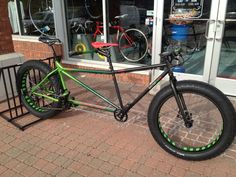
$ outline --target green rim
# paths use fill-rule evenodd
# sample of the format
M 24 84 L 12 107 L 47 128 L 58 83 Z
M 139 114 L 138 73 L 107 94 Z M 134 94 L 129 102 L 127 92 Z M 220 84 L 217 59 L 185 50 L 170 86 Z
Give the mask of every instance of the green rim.
M 177 146 L 177 142 L 174 142 L 165 132 L 162 128 L 160 123 L 158 120 L 158 125 L 161 133 L 163 136 L 167 141 L 167 142 L 176 148 L 177 148 L 184 151 L 191 152 L 195 152 L 204 151 L 209 149 L 215 145 L 219 140 L 222 134 L 223 130 L 223 127 L 219 133 L 218 137 L 217 135 L 216 137 L 213 141 L 204 146 L 194 147 L 182 146 L 184 147 Z
M 36 101 L 30 96 L 29 96 L 28 92 L 31 91 L 27 89 L 27 85 L 26 80 L 27 82 L 27 77 L 28 73 L 27 72 L 23 74 L 22 80 L 21 87 L 23 99 L 25 100 L 26 103 L 27 101 L 28 106 L 29 106 L 35 110 L 35 111 L 40 112 L 45 112 L 49 110 L 47 109 L 45 109 L 36 103 L 38 102 Z M 52 94 L 52 91 L 48 90 L 50 94 L 50 91 Z

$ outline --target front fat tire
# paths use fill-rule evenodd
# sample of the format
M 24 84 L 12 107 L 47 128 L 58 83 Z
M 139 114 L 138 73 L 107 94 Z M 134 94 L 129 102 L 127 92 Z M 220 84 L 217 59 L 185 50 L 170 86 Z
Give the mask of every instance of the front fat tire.
M 30 95 L 30 90 L 32 86 L 38 83 L 42 80 L 44 75 L 45 76 L 52 71 L 49 65 L 41 61 L 34 60 L 30 60 L 30 61 L 25 62 L 19 69 L 17 73 L 17 89 L 20 96 L 22 102 L 25 107 L 29 112 L 37 117 L 44 119 L 52 117 L 58 113 L 60 112 L 59 108 L 61 103 L 57 102 L 50 102 L 46 100 L 36 96 Z M 54 90 L 54 94 L 58 95 L 60 91 L 60 85 L 57 76 L 51 76 L 48 81 L 49 85 L 43 86 L 45 87 L 38 89 L 44 91 L 44 89 L 47 90 L 53 89 Z M 29 100 L 30 98 L 31 102 L 27 101 L 27 99 Z
M 177 90 L 181 93 L 194 93 L 205 97 L 215 104 L 219 110 L 223 120 L 223 129 L 218 141 L 209 148 L 204 150 L 191 152 L 192 151 L 187 151 L 173 145 L 172 146 L 173 141 L 168 141 L 168 138 L 164 137 L 163 131 L 158 124 L 161 115 L 159 113 L 162 107 L 168 100 L 173 94 L 171 87 L 169 85 L 160 90 L 155 96 L 152 101 L 149 107 L 148 116 L 148 124 L 152 135 L 156 141 L 163 149 L 177 157 L 188 160 L 204 160 L 212 158 L 224 152 L 227 147 L 231 144 L 234 139 L 236 122 L 234 108 L 232 104 L 226 96 L 220 91 L 214 87 L 208 84 L 202 82 L 196 81 L 181 81 L 177 83 Z M 191 107 L 188 104 L 187 107 Z M 193 122 L 193 127 L 195 125 Z

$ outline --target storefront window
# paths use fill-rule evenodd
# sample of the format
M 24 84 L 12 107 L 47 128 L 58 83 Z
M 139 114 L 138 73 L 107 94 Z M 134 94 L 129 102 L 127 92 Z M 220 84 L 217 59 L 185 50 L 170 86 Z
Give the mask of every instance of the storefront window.
M 114 3 L 111 1 L 106 1 L 108 9 L 106 13 L 107 15 L 109 23 L 107 31 L 109 32 L 108 37 L 108 42 L 117 43 L 119 47 L 112 47 L 111 50 L 112 61 L 117 63 L 140 64 L 151 64 L 151 52 L 153 15 L 154 1 L 150 2 L 146 2 L 142 0 L 132 1 L 121 1 L 119 0 Z M 70 57 L 77 59 L 84 59 L 100 61 L 105 61 L 105 57 L 97 54 L 91 45 L 92 42 L 97 41 L 104 41 L 104 32 L 102 4 L 102 0 L 65 0 L 65 7 L 67 19 L 67 26 L 69 49 L 69 53 L 74 53 Z
M 109 0 L 109 20 L 110 24 L 109 33 L 109 41 L 111 42 L 118 43 L 119 47 L 117 48 L 112 48 L 112 58 L 113 62 L 122 63 L 133 64 L 137 65 L 138 64 L 143 64 L 147 65 L 151 64 L 152 39 L 153 17 L 154 13 L 153 8 L 154 10 L 154 1 L 150 1 L 138 0 L 135 1 L 131 0 L 121 1 L 123 0 L 116 0 L 114 4 Z
M 220 77 L 235 79 L 236 77 L 236 72 L 235 68 L 236 64 L 236 2 L 233 0 L 229 0 L 228 2 L 226 15 L 225 30 L 224 29 L 221 51 L 220 59 L 219 63 L 217 76 Z
M 68 41 L 69 49 L 69 53 L 75 53 L 69 57 L 77 59 L 86 59 L 91 60 L 104 61 L 104 57 L 97 54 L 91 44 L 94 41 L 104 40 L 104 37 L 102 33 L 103 29 L 102 25 L 99 25 L 99 29 L 101 32 L 98 36 L 96 33 L 97 21 L 102 22 L 102 0 L 65 0 L 65 5 L 66 17 L 67 27 Z
M 13 34 L 27 35 L 32 36 L 38 36 L 42 34 L 55 35 L 54 19 L 53 12 L 52 4 L 52 0 L 9 0 L 8 5 L 8 12 L 11 25 Z
M 15 34 L 19 34 L 20 29 L 19 28 L 18 19 L 17 21 L 18 17 L 16 3 L 14 0 L 9 0 L 8 3 L 8 15 L 12 29 L 12 33 Z M 23 9 L 23 5 L 21 1 L 20 4 L 20 8 Z M 24 18 L 24 14 L 22 12 L 21 14 L 21 18 Z

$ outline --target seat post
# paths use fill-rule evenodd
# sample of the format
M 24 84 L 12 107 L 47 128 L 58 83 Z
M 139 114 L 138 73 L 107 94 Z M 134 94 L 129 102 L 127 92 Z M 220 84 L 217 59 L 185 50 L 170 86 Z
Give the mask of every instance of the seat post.
M 117 81 L 116 76 L 114 70 L 113 64 L 112 64 L 110 51 L 111 50 L 107 49 L 107 59 L 109 63 L 109 67 L 112 74 L 112 77 L 116 92 L 117 97 L 121 108 L 123 111 L 124 106 L 122 100 L 119 87 Z

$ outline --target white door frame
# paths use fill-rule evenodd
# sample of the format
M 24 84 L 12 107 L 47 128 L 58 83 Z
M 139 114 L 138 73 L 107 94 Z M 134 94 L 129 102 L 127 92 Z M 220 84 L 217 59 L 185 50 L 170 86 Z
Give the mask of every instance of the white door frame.
M 209 82 L 210 80 L 211 69 L 212 61 L 213 54 L 214 40 L 216 33 L 216 24 L 217 16 L 220 0 L 212 0 L 211 5 L 211 9 L 210 16 L 208 20 L 208 29 L 207 27 L 206 37 L 208 38 L 206 46 L 206 54 L 205 56 L 203 74 L 201 75 L 190 74 L 184 73 L 175 73 L 175 77 L 176 76 L 178 80 L 185 80 L 187 79 L 204 81 L 205 82 Z M 155 5 L 154 9 L 158 9 L 155 11 L 155 18 L 154 29 L 153 29 L 156 33 L 153 34 L 153 39 L 154 37 L 153 44 L 153 51 L 154 49 L 153 56 L 153 63 L 160 63 L 160 58 L 159 54 L 161 53 L 162 37 L 163 24 L 164 12 L 164 0 L 155 1 Z M 157 70 L 152 73 L 152 79 L 154 78 L 162 72 L 161 70 Z
M 222 44 L 222 40 L 224 36 L 224 27 L 227 9 L 227 4 L 228 0 L 224 0 L 226 1 L 220 1 L 218 14 L 217 21 L 217 27 L 215 41 L 213 52 L 212 63 L 212 69 L 210 75 L 210 83 L 214 85 L 222 91 L 227 95 L 236 96 L 236 80 L 234 79 L 223 78 L 217 77 L 218 70 L 220 58 Z

